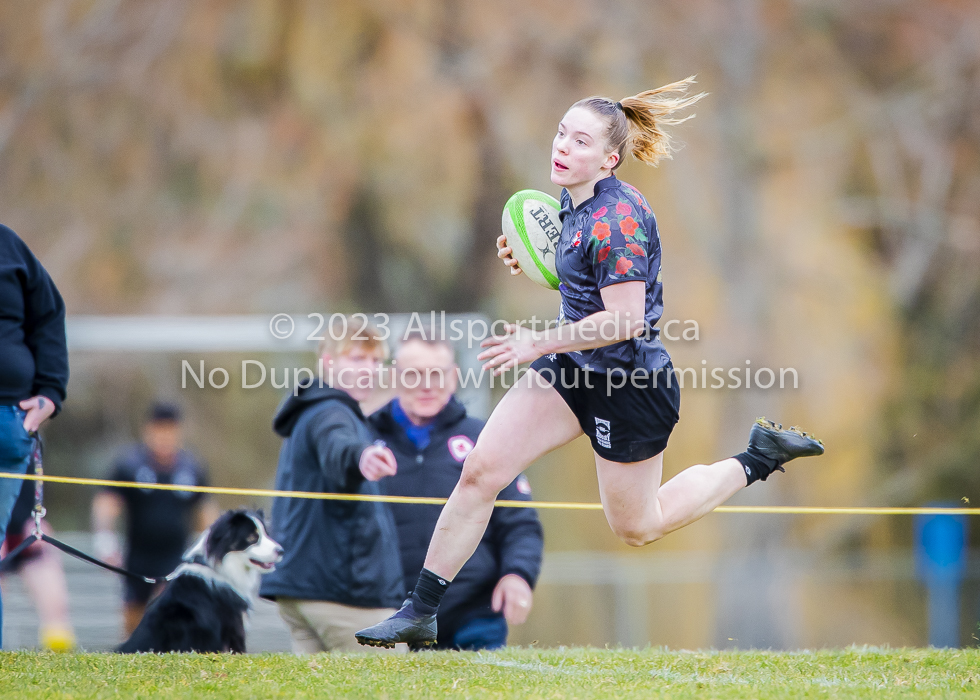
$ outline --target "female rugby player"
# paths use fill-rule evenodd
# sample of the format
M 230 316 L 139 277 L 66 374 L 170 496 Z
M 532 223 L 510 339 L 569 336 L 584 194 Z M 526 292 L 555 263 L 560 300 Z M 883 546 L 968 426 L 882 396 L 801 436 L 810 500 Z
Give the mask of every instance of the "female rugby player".
M 643 546 L 695 521 L 750 484 L 767 476 L 795 457 L 823 454 L 823 444 L 802 432 L 759 419 L 751 428 L 746 452 L 714 463 L 691 466 L 662 485 L 663 452 L 678 417 L 680 393 L 668 354 L 655 327 L 662 314 L 661 247 L 655 218 L 643 194 L 614 175 L 627 153 L 652 166 L 671 155 L 671 141 L 663 127 L 685 121 L 672 114 L 700 100 L 705 94 L 686 96 L 693 77 L 616 102 L 595 96 L 575 103 L 560 121 L 552 148 L 551 181 L 561 186 L 562 232 L 556 253 L 561 305 L 558 328 L 535 332 L 509 325 L 506 335 L 487 339 L 480 359 L 497 374 L 529 361 L 532 367 L 498 404 L 465 462 L 459 483 L 440 515 L 417 586 L 405 606 L 389 619 L 356 634 L 361 644 L 389 646 L 401 641 L 417 647 L 436 641 L 436 612 L 443 593 L 483 538 L 498 492 L 538 458 L 585 433 L 592 442 L 603 510 L 613 531 L 630 546 Z M 499 238 L 498 254 L 516 275 L 521 271 L 503 237 Z

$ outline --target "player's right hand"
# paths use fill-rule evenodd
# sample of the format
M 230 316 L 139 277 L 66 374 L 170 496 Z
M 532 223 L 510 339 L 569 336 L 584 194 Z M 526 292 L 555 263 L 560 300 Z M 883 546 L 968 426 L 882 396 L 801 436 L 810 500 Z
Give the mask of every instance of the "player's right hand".
M 518 275 L 523 272 L 517 260 L 512 257 L 512 248 L 507 245 L 506 234 L 501 234 L 498 238 L 496 242 L 498 250 L 498 258 L 502 259 L 505 265 L 511 268 L 511 275 Z
M 387 447 L 376 445 L 371 445 L 362 451 L 359 461 L 359 469 L 367 481 L 377 481 L 386 476 L 391 476 L 397 474 L 397 461 L 392 451 Z

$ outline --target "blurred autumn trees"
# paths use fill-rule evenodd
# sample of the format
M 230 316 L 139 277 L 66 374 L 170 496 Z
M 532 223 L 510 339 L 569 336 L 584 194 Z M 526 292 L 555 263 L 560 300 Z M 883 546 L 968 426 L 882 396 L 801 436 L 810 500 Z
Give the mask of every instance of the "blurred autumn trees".
M 863 236 L 875 261 L 887 270 L 889 287 L 901 326 L 899 382 L 893 387 L 887 408 L 881 457 L 892 476 L 882 485 L 883 497 L 891 501 L 976 495 L 980 480 L 980 100 L 980 8 L 971 3 L 902 3 L 896 6 L 874 4 L 856 6 L 830 19 L 829 26 L 842 55 L 855 73 L 854 112 L 862 131 L 861 147 L 854 158 L 851 184 L 843 199 L 845 219 Z
M 790 392 L 685 392 L 685 416 L 674 439 L 669 470 L 741 449 L 747 419 L 766 412 L 808 425 L 832 446 L 819 469 L 791 475 L 746 497 L 795 502 L 900 504 L 976 495 L 980 482 L 980 10 L 971 0 L 779 0 L 669 0 L 654 2 L 579 0 L 329 0 L 11 0 L 0 4 L 0 219 L 27 239 L 55 278 L 72 313 L 303 313 L 316 310 L 478 310 L 507 318 L 554 315 L 554 297 L 506 274 L 492 253 L 502 205 L 512 191 L 528 187 L 551 190 L 547 162 L 554 126 L 569 103 L 592 93 L 617 98 L 693 74 L 710 94 L 676 136 L 686 147 L 656 170 L 627 164 L 620 174 L 643 190 L 656 210 L 664 242 L 667 318 L 699 320 L 702 340 L 669 346 L 678 366 L 791 366 L 800 370 L 801 388 Z M 734 535 L 752 547 L 789 537 L 762 519 Z M 548 486 L 586 498 L 595 478 L 587 471 Z M 256 418 L 239 416 L 228 402 L 216 420 L 232 433 Z M 841 531 L 817 523 L 799 535 L 840 542 Z M 586 526 L 556 535 L 603 548 Z M 678 535 L 677 546 L 701 546 Z

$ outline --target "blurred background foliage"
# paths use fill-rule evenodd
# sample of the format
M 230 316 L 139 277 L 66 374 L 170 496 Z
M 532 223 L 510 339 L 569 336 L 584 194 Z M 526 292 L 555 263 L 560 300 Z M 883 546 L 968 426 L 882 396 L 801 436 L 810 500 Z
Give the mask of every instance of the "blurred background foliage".
M 57 282 L 72 314 L 217 314 L 331 311 L 481 311 L 495 318 L 555 317 L 555 295 L 510 277 L 493 255 L 502 205 L 511 192 L 528 187 L 552 191 L 547 162 L 554 127 L 569 104 L 590 93 L 621 97 L 693 74 L 708 93 L 694 120 L 675 130 L 683 150 L 656 170 L 628 163 L 619 174 L 645 192 L 658 216 L 665 254 L 666 319 L 697 320 L 699 340 L 668 342 L 678 367 L 794 367 L 802 380 L 795 391 L 685 389 L 683 418 L 668 454 L 666 472 L 740 451 L 750 419 L 761 413 L 807 426 L 828 442 L 828 454 L 741 496 L 741 502 L 900 505 L 978 497 L 980 453 L 980 5 L 969 0 L 659 0 L 655 2 L 576 0 L 330 0 L 9 0 L 0 6 L 0 218 L 30 244 Z M 178 396 L 191 414 L 190 438 L 222 485 L 269 485 L 279 442 L 268 428 L 278 391 L 180 391 L 181 358 L 74 353 L 69 403 L 49 431 L 51 468 L 60 473 L 102 474 L 115 447 L 134 436 L 147 402 L 156 395 Z M 792 620 L 819 618 L 749 565 L 720 571 L 727 583 L 717 595 L 691 586 L 670 594 L 675 613 L 697 622 L 661 643 L 727 645 L 726 624 L 759 629 L 741 645 L 832 643 L 837 624 L 845 641 L 909 639 L 909 623 L 879 615 L 881 607 L 907 605 L 906 592 L 848 591 L 842 613 L 822 631 L 801 632 Z M 712 517 L 658 544 L 654 551 L 764 551 L 790 546 L 825 552 L 908 547 L 908 519 Z M 538 498 L 596 499 L 589 447 L 581 440 L 530 469 Z M 549 550 L 624 550 L 594 515 L 545 514 Z M 84 526 L 85 500 L 55 488 L 61 526 Z M 209 365 L 241 360 L 208 356 Z

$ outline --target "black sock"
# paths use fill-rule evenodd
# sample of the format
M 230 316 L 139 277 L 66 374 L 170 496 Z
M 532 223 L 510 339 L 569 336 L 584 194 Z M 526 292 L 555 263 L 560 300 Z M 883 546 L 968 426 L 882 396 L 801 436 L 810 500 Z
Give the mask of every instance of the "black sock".
M 754 454 L 747 451 L 734 456 L 742 465 L 746 475 L 747 485 L 750 485 L 758 480 L 765 481 L 772 472 L 776 470 L 785 471 L 776 460 L 758 454 Z
M 449 587 L 451 581 L 438 576 L 427 569 L 423 568 L 412 596 L 412 605 L 416 612 L 425 615 L 432 615 L 436 613 L 442 599 Z

